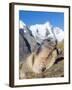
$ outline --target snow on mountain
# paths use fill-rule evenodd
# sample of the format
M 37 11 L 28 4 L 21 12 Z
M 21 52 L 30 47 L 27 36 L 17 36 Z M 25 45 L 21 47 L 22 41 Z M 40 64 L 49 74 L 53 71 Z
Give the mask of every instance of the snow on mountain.
M 30 27 L 26 26 L 26 24 L 20 20 L 20 29 L 23 29 L 25 34 L 27 32 L 33 33 L 32 34 L 35 38 L 38 43 L 41 43 L 44 39 L 51 38 L 52 40 L 56 40 L 55 39 L 56 36 L 57 41 L 60 42 L 64 39 L 64 32 L 61 28 L 57 27 L 53 27 L 50 23 L 51 22 L 42 23 L 44 24 L 39 24 L 31 25 Z M 54 35 L 55 35 L 55 36 L 54 36 Z
M 22 29 L 27 25 L 22 21 L 20 20 L 19 24 L 20 22 L 19 26 L 20 24 L 20 29 Z
M 64 32 L 61 28 L 57 27 L 54 27 L 53 30 L 55 34 L 57 41 L 60 42 L 64 39 Z
M 32 30 L 32 34 L 33 32 L 34 36 L 37 36 L 35 35 L 36 33 L 39 34 L 42 39 L 46 38 L 45 37 L 46 31 L 47 28 L 48 30 L 51 34 L 51 26 L 49 22 L 48 22 L 44 24 L 38 24 L 30 26 L 30 30 Z
M 39 43 L 43 41 L 45 39 L 51 36 L 52 38 L 53 36 L 53 34 L 51 30 L 52 28 L 52 24 L 51 26 L 50 22 L 47 22 L 43 24 L 38 24 L 30 26 L 30 31 L 31 29 L 32 33 L 37 40 L 38 43 L 39 41 Z
M 19 28 L 20 32 L 24 33 L 25 35 L 29 35 L 33 36 L 32 33 L 32 32 L 29 28 L 24 22 L 20 20 L 20 24 L 19 22 L 20 26 L 19 24 L 20 27 Z
M 42 40 L 49 38 L 53 39 L 51 40 L 55 40 L 55 38 L 56 36 L 57 41 L 59 42 L 63 40 L 64 38 L 64 32 L 61 28 L 57 27 L 51 27 L 53 26 L 49 23 L 51 22 L 47 22 L 43 24 L 38 24 L 30 26 L 30 31 L 31 29 L 32 33 L 37 40 L 37 42 L 40 42 L 38 43 L 42 42 Z M 52 30 L 53 30 L 53 31 L 52 32 Z M 55 36 L 54 35 L 55 33 Z
M 23 30 L 21 31 L 26 32 L 26 24 L 22 21 L 20 19 L 19 26 L 20 30 Z

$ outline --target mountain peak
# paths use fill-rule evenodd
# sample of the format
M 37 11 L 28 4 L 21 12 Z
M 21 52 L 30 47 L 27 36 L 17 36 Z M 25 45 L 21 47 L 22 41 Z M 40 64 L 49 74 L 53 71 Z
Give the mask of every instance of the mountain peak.
M 20 23 L 20 29 L 23 29 L 26 25 L 21 19 L 19 23 Z
M 53 28 L 52 27 L 51 23 L 47 21 L 47 22 L 44 23 L 45 26 L 49 28 Z

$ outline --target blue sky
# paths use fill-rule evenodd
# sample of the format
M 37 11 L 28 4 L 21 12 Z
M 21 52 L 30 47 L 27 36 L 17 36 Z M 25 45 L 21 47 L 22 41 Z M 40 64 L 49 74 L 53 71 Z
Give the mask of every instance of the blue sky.
M 54 26 L 52 27 L 59 27 L 64 30 L 64 13 L 58 12 L 45 12 L 31 11 L 26 11 L 22 10 L 24 11 L 20 10 L 19 13 L 19 19 L 23 21 L 25 24 L 29 26 L 35 24 L 40 24 L 44 23 L 48 21 Z

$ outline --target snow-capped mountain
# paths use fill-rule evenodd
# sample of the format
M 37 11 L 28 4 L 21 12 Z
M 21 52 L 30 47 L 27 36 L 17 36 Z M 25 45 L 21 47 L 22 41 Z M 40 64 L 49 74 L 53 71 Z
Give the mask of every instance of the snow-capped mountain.
M 19 24 L 19 28 L 23 30 L 24 30 L 25 33 L 27 31 L 27 27 L 25 23 L 24 22 L 20 20 Z
M 43 24 L 38 24 L 30 26 L 30 31 L 31 29 L 32 33 L 37 40 L 38 43 L 39 41 L 39 43 L 43 41 L 44 39 L 51 38 L 53 40 L 57 39 L 58 42 L 62 41 L 64 38 L 64 31 L 58 27 L 54 27 L 48 22 L 47 22 Z
M 24 22 L 20 20 L 20 24 L 19 27 L 20 25 L 19 29 L 26 34 L 28 34 L 32 35 L 32 32 L 29 28 Z
M 34 34 L 35 39 L 37 39 L 37 42 L 40 43 L 45 39 L 46 39 L 51 36 L 52 38 L 53 36 L 53 34 L 51 30 L 52 26 L 49 22 L 47 22 L 43 24 L 38 24 L 30 26 L 30 31 L 31 29 L 33 36 Z
M 21 26 L 19 27 L 23 29 L 25 25 L 26 27 L 26 24 L 22 21 L 20 20 L 19 24 L 20 23 L 19 25 Z
M 58 42 L 61 42 L 64 38 L 64 32 L 61 28 L 57 27 L 53 27 L 50 23 L 51 22 L 42 23 L 44 24 L 39 24 L 31 25 L 30 27 L 26 26 L 26 24 L 24 22 L 20 21 L 20 29 L 23 29 L 25 34 L 26 33 L 28 32 L 32 34 L 38 43 L 40 43 L 45 39 L 51 38 L 49 39 L 53 40 L 57 39 Z

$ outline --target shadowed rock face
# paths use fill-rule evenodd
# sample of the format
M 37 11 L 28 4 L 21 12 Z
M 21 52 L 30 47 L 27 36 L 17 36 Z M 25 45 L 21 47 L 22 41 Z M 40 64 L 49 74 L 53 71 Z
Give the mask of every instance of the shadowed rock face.
M 29 30 L 29 33 L 28 31 L 26 32 L 25 33 L 23 29 L 20 29 L 19 32 L 19 60 L 21 61 L 25 59 L 31 52 L 35 51 L 38 46 L 38 45 L 36 41 Z
M 28 55 L 26 54 L 30 54 L 31 50 L 30 51 L 30 46 L 25 37 L 24 38 L 24 34 L 23 30 L 20 30 L 19 33 L 19 60 L 23 60 L 21 59 L 24 58 Z

